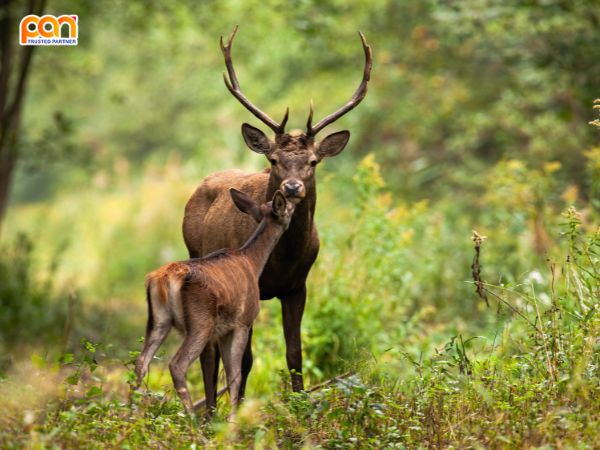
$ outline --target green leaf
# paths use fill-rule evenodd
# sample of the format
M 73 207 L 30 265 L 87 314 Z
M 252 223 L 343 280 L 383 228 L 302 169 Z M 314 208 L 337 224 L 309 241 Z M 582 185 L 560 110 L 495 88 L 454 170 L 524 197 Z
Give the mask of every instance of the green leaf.
M 65 353 L 67 354 L 63 354 L 59 357 L 58 362 L 62 364 L 70 364 L 74 362 L 74 355 L 71 353 Z
M 91 353 L 95 353 L 96 352 L 96 348 L 97 346 L 90 341 L 86 339 L 83 340 L 83 345 L 85 349 Z
M 101 395 L 103 393 L 101 388 L 97 386 L 92 386 L 85 394 L 87 398 L 89 398 Z
M 78 384 L 80 377 L 80 376 L 79 372 L 76 372 L 66 378 L 66 382 L 72 385 L 74 385 Z

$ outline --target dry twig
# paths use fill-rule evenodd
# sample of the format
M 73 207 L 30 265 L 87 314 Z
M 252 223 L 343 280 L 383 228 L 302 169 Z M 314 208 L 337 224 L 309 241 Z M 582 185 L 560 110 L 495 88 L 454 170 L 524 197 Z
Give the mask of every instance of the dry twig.
M 307 392 L 313 392 L 321 389 L 337 381 L 341 381 L 342 379 L 346 378 L 355 374 L 355 372 L 353 371 L 348 371 L 344 373 L 326 381 L 316 385 L 309 389 Z
M 481 277 L 481 269 L 482 267 L 480 263 L 480 250 L 483 243 L 487 237 L 481 235 L 476 231 L 472 229 L 472 239 L 475 245 L 475 254 L 471 268 L 472 270 L 472 274 L 476 287 L 476 292 L 480 298 L 484 300 L 489 308 L 489 303 L 483 281 Z

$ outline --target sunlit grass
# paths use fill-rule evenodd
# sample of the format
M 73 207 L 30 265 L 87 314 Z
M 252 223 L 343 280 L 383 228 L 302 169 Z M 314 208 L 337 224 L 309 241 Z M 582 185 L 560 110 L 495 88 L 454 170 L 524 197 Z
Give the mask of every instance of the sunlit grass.
M 181 339 L 173 332 L 153 363 L 141 394 L 132 400 L 129 395 L 129 351 L 140 351 L 146 316 L 143 282 L 146 272 L 165 262 L 187 258 L 180 233 L 183 206 L 201 177 L 175 159 L 162 168 L 150 166 L 144 173 L 111 187 L 106 174 L 99 174 L 90 187 L 74 192 L 60 192 L 52 203 L 19 206 L 11 211 L 7 228 L 27 233 L 33 244 L 30 267 L 24 255 L 23 266 L 33 275 L 23 281 L 39 288 L 30 292 L 40 297 L 44 285 L 49 289 L 47 308 L 62 308 L 55 324 L 57 338 L 50 347 L 43 338 L 11 347 L 11 359 L 3 362 L 5 379 L 0 385 L 10 407 L 4 423 L 18 431 L 4 435 L 5 442 L 80 445 L 86 440 L 149 446 L 154 439 L 221 445 L 259 440 L 267 446 L 352 443 L 354 439 L 370 439 L 374 446 L 385 445 L 373 435 L 389 436 L 389 442 L 437 443 L 500 442 L 499 446 L 540 443 L 556 419 L 565 422 L 563 433 L 552 438 L 557 442 L 593 441 L 589 429 L 573 425 L 595 404 L 591 386 L 598 328 L 591 314 L 597 306 L 592 297 L 594 279 L 584 270 L 595 250 L 593 221 L 573 210 L 553 218 L 548 229 L 564 228 L 564 238 L 549 242 L 548 261 L 531 252 L 536 230 L 530 216 L 511 216 L 512 205 L 495 204 L 489 216 L 503 218 L 502 227 L 486 221 L 475 225 L 450 202 L 406 202 L 387 191 L 374 158 L 368 156 L 353 175 L 325 171 L 321 180 L 317 219 L 321 230 L 322 250 L 309 279 L 308 300 L 303 325 L 305 382 L 308 388 L 348 370 L 357 373 L 348 384 L 334 383 L 310 396 L 289 395 L 279 300 L 263 301 L 253 338 L 254 364 L 247 389 L 248 399 L 236 426 L 219 423 L 228 409 L 227 394 L 220 399 L 218 419 L 213 428 L 198 427 L 183 416 L 166 367 Z M 477 296 L 471 280 L 472 246 L 471 229 L 477 225 L 488 237 L 483 250 L 484 279 L 491 280 L 490 308 Z M 194 364 L 188 377 L 195 400 L 203 396 L 200 366 Z M 19 319 L 23 330 L 34 337 L 40 305 L 32 317 Z M 94 353 L 79 344 L 82 336 L 93 342 Z M 554 323 L 540 334 L 520 314 L 539 327 Z M 565 264 L 565 250 L 577 261 L 577 266 Z M 553 312 L 553 301 L 561 304 L 562 317 Z M 583 394 L 582 405 L 564 413 Z M 561 351 L 552 351 L 549 342 L 560 342 Z M 67 353 L 66 365 L 55 362 Z M 73 384 L 63 381 L 77 374 Z M 542 414 L 535 414 L 535 408 L 546 408 Z M 152 426 L 152 434 L 140 431 Z

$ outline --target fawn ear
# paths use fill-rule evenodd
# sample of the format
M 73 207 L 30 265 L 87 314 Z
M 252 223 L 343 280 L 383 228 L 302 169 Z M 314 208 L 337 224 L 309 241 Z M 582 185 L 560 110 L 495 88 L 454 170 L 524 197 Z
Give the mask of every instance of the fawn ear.
M 247 146 L 256 153 L 268 155 L 271 153 L 271 142 L 264 133 L 260 130 L 244 122 L 241 129 L 244 140 Z
M 272 210 L 275 215 L 279 217 L 283 217 L 286 211 L 287 202 L 282 192 L 278 190 L 275 193 L 272 202 Z
M 329 135 L 322 140 L 318 145 L 316 152 L 319 158 L 330 157 L 335 156 L 341 152 L 345 147 L 350 137 L 350 132 L 346 130 L 338 132 Z
M 246 194 L 234 188 L 230 188 L 229 192 L 236 207 L 242 212 L 251 216 L 258 222 L 262 221 L 262 216 L 259 205 L 250 197 Z

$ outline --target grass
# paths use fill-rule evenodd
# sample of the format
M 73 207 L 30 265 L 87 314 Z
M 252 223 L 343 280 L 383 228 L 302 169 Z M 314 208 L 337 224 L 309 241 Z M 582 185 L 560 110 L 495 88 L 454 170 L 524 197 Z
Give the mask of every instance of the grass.
M 519 195 L 528 176 L 511 177 L 512 170 L 528 171 L 522 163 L 500 163 L 493 174 L 495 181 L 483 194 L 485 215 L 458 209 L 456 202 L 402 202 L 387 191 L 374 158 L 365 158 L 352 179 L 326 172 L 321 180 L 318 216 L 323 248 L 309 282 L 309 301 L 303 325 L 305 372 L 309 393 L 291 394 L 287 381 L 278 302 L 264 302 L 254 338 L 256 359 L 248 390 L 250 395 L 233 424 L 226 423 L 227 395 L 221 399 L 217 419 L 209 424 L 186 417 L 172 388 L 166 365 L 177 339 L 172 337 L 151 367 L 145 392 L 130 396 L 131 363 L 144 330 L 143 274 L 164 261 L 185 257 L 178 231 L 181 207 L 194 184 L 177 162 L 114 190 L 62 194 L 52 204 L 23 207 L 12 215 L 36 241 L 14 241 L 9 261 L 0 266 L 2 279 L 15 281 L 3 296 L 13 306 L 1 309 L 3 349 L 11 358 L 3 365 L 0 391 L 5 412 L 0 416 L 0 447 L 5 448 L 205 448 L 237 447 L 330 448 L 588 448 L 600 446 L 596 431 L 599 427 L 600 239 L 593 210 L 578 212 L 555 203 L 544 206 L 547 252 L 541 257 L 531 251 L 539 229 L 535 204 L 552 183 L 540 184 L 534 193 Z M 480 298 L 472 278 L 473 250 L 471 227 L 486 235 L 477 262 Z M 199 366 L 189 371 L 194 398 L 202 396 Z M 63 211 L 78 211 L 76 221 Z M 498 191 L 504 202 L 492 197 Z

